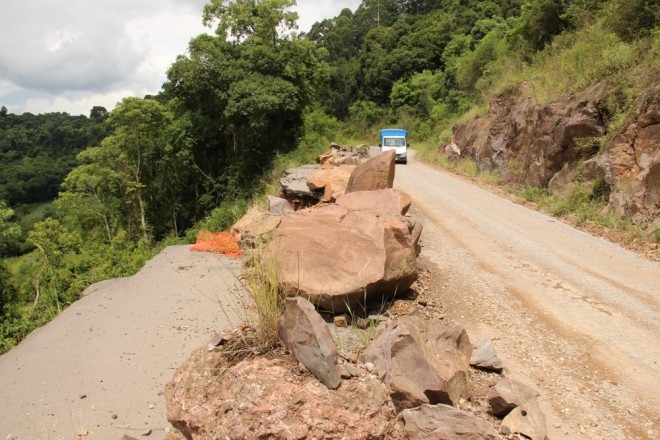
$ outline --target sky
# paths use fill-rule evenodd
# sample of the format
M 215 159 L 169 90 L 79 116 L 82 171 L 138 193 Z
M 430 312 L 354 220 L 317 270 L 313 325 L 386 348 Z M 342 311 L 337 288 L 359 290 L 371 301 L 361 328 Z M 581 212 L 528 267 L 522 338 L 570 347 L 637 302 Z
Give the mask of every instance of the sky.
M 166 79 L 166 71 L 177 55 L 186 53 L 189 39 L 201 33 L 214 31 L 202 26 L 202 9 L 207 0 L 0 0 L 0 28 L 3 32 L 0 47 L 0 104 L 15 114 L 30 113 L 66 112 L 72 115 L 89 115 L 91 108 L 98 105 L 110 110 L 124 97 L 157 93 Z M 314 22 L 337 16 L 344 7 L 355 11 L 362 0 L 298 0 L 296 10 L 299 15 L 299 30 L 308 31 Z

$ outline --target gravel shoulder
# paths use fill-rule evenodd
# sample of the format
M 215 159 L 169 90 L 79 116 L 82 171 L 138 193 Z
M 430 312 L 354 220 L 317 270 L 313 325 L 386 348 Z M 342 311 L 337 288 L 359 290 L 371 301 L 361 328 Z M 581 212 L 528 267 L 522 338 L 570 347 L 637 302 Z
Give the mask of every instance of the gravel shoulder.
M 413 196 L 412 214 L 424 224 L 422 255 L 432 262 L 432 291 L 447 318 L 466 327 L 473 343 L 491 338 L 506 366 L 506 373 L 541 390 L 543 407 L 548 413 L 549 438 L 620 439 L 653 439 L 660 435 L 660 264 L 638 256 L 608 241 L 575 229 L 557 220 L 502 198 L 451 175 L 410 159 L 409 165 L 397 165 L 395 186 Z
M 244 311 L 241 304 L 244 292 L 237 278 L 242 263 L 219 255 L 189 251 L 189 246 L 171 246 L 149 261 L 139 273 L 131 277 L 106 281 L 90 286 L 82 299 L 73 304 L 54 320 L 31 334 L 16 347 L 0 357 L 0 439 L 34 440 L 39 439 L 119 439 L 125 434 L 135 437 L 151 432 L 151 437 L 161 439 L 174 430 L 167 421 L 163 390 L 177 368 L 187 359 L 191 352 L 208 342 L 214 333 L 237 325 Z

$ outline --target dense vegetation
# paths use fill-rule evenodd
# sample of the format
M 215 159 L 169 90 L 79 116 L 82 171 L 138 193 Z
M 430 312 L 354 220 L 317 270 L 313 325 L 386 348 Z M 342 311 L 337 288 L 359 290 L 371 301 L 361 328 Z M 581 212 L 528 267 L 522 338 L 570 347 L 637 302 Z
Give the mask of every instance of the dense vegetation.
M 490 97 L 523 80 L 533 80 L 539 101 L 578 90 L 605 79 L 614 84 L 612 121 L 623 120 L 647 85 L 657 80 L 660 67 L 659 0 L 518 0 L 496 1 L 458 0 L 364 0 L 354 13 L 346 8 L 338 16 L 315 24 L 307 35 L 296 32 L 292 0 L 211 0 L 203 10 L 203 22 L 216 27 L 215 35 L 200 35 L 190 41 L 188 53 L 177 58 L 168 71 L 168 81 L 156 96 L 123 99 L 109 114 L 96 106 L 89 118 L 61 114 L 13 116 L 3 109 L 0 118 L 0 256 L 6 257 L 0 268 L 0 353 L 77 299 L 85 286 L 102 279 L 132 274 L 163 244 L 191 236 L 200 228 L 226 229 L 285 164 L 312 158 L 343 130 L 342 137 L 370 140 L 378 126 L 396 124 L 411 130 L 419 148 L 430 146 L 426 155 L 433 156 L 442 133 L 463 116 L 478 111 Z M 28 205 L 51 200 L 52 205 Z

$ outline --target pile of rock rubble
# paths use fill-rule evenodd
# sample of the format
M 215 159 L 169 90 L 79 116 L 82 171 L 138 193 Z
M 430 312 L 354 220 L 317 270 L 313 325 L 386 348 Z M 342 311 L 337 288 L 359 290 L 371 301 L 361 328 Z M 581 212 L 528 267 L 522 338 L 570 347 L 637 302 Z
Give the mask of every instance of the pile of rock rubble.
M 218 342 L 198 350 L 182 365 L 166 388 L 168 419 L 189 439 L 301 439 L 310 438 L 363 439 L 488 439 L 519 438 L 544 439 L 546 435 L 545 419 L 537 401 L 539 393 L 525 384 L 503 377 L 488 390 L 487 405 L 475 405 L 473 412 L 457 408 L 474 397 L 470 382 L 471 368 L 501 373 L 504 368 L 489 340 L 474 348 L 464 328 L 416 314 L 394 318 L 368 313 L 374 304 L 382 306 L 392 297 L 405 293 L 416 280 L 421 226 L 406 213 L 412 201 L 408 195 L 393 188 L 395 166 L 392 151 L 370 159 L 341 159 L 341 163 L 316 167 L 307 177 L 309 191 L 322 191 L 319 205 L 296 210 L 283 198 L 271 198 L 270 210 L 254 209 L 232 228 L 244 246 L 254 246 L 266 240 L 269 244 L 263 256 L 263 267 L 277 266 L 281 290 L 288 299 L 278 328 L 284 351 L 232 361 Z M 340 167 L 353 166 L 351 173 L 337 181 Z M 334 148 L 319 160 L 329 164 Z M 331 191 L 320 185 L 327 176 Z

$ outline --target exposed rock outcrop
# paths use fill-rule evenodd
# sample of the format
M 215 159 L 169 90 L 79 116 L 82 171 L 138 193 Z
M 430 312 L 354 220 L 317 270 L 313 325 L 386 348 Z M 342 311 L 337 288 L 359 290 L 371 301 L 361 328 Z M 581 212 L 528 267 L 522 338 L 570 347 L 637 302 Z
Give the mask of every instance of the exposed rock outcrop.
M 525 82 L 516 89 L 491 100 L 489 116 L 454 126 L 452 139 L 445 150 L 448 154 L 456 156 L 469 156 L 476 159 L 480 170 L 499 168 L 509 180 L 519 181 L 529 185 L 545 187 L 553 176 L 566 164 L 592 155 L 594 151 L 579 145 L 578 140 L 585 138 L 599 136 L 606 133 L 598 95 L 594 98 L 577 100 L 568 102 L 556 102 L 540 105 L 535 104 L 531 83 Z
M 605 179 L 612 189 L 609 200 L 609 205 L 615 214 L 620 217 L 628 216 L 637 224 L 643 226 L 660 217 L 660 87 L 649 92 L 639 107 L 632 122 L 623 128 L 607 146 L 599 161 L 605 173 Z
M 444 148 L 445 154 L 452 158 L 471 157 L 475 159 L 480 171 L 498 169 L 508 182 L 521 183 L 538 187 L 547 187 L 552 194 L 565 194 L 578 185 L 591 197 L 609 197 L 609 208 L 619 217 L 627 217 L 643 228 L 660 216 L 660 89 L 651 89 L 642 100 L 631 121 L 620 129 L 607 144 L 601 146 L 602 138 L 609 126 L 605 83 L 597 85 L 580 96 L 564 101 L 536 104 L 531 83 L 525 82 L 516 88 L 491 99 L 488 115 L 454 126 L 451 140 Z

